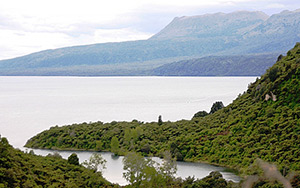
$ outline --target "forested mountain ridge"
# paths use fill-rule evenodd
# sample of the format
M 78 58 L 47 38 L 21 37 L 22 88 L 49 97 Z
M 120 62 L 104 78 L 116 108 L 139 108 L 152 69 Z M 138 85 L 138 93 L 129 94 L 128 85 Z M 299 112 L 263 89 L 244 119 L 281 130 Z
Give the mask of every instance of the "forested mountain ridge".
M 249 174 L 254 173 L 248 168 L 257 158 L 276 164 L 284 175 L 291 171 L 300 171 L 300 74 L 300 46 L 298 42 L 295 47 L 287 52 L 287 56 L 280 56 L 277 61 L 261 78 L 250 84 L 247 91 L 236 99 L 230 105 L 204 117 L 197 117 L 190 120 L 185 120 L 174 122 L 156 122 L 146 123 L 135 120 L 131 122 L 118 122 L 104 123 L 100 122 L 76 124 L 62 127 L 55 126 L 34 136 L 26 143 L 26 147 L 36 148 L 59 149 L 103 150 L 112 150 L 117 153 L 123 154 L 129 151 L 137 151 L 147 155 L 159 156 L 168 149 L 177 160 L 196 161 L 204 161 L 237 169 L 243 174 Z M 111 144 L 111 140 L 117 140 L 118 144 L 117 148 Z
M 178 61 L 207 56 L 238 55 L 269 53 L 274 53 L 278 54 L 283 53 L 292 47 L 300 38 L 298 31 L 300 30 L 300 10 L 294 11 L 286 11 L 269 17 L 261 12 L 250 12 L 244 11 L 225 14 L 223 13 L 209 14 L 200 16 L 184 17 L 174 19 L 166 28 L 148 40 L 96 44 L 70 47 L 42 51 L 24 56 L 0 61 L 0 75 L 65 75 L 90 76 L 113 75 L 144 75 L 144 72 L 158 67 L 164 64 Z
M 211 56 L 200 58 L 193 59 L 189 60 L 183 60 L 181 61 L 163 65 L 148 72 L 149 75 L 162 76 L 258 76 L 263 74 L 267 69 L 273 65 L 277 58 L 278 54 L 272 54 L 274 53 L 270 54 L 249 55 L 221 56 Z

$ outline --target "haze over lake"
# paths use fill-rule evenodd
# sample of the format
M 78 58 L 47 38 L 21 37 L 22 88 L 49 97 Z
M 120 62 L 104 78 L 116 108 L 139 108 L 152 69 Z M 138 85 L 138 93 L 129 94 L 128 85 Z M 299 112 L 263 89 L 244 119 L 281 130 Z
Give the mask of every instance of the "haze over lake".
M 174 121 L 184 119 L 190 119 L 197 111 L 204 110 L 209 111 L 212 104 L 216 101 L 223 101 L 224 105 L 227 105 L 235 99 L 239 93 L 243 93 L 247 88 L 248 84 L 256 79 L 255 77 L 0 77 L 0 134 L 8 138 L 10 143 L 15 147 L 21 148 L 29 138 L 42 131 L 51 127 L 51 126 L 94 121 L 101 121 L 106 122 L 115 121 L 130 121 L 134 119 L 141 121 L 157 121 L 158 116 L 162 115 L 163 121 Z

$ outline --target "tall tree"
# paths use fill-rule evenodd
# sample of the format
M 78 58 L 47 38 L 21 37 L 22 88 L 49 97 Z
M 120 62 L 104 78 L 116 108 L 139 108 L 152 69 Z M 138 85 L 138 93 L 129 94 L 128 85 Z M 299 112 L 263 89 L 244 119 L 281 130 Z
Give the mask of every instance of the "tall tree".
M 212 114 L 221 109 L 224 108 L 224 103 L 223 105 L 222 101 L 218 101 L 214 103 L 213 104 L 211 108 L 210 114 Z
M 171 154 L 167 155 L 162 165 L 160 165 L 154 161 L 150 158 L 145 158 L 139 154 L 133 152 L 129 152 L 123 159 L 124 167 L 123 166 L 124 171 L 123 175 L 126 180 L 130 182 L 132 187 L 159 187 L 165 187 L 169 181 L 169 180 L 173 180 L 173 176 L 176 171 L 176 164 L 171 158 Z
M 118 138 L 114 136 L 111 140 L 111 152 L 112 152 L 116 155 L 118 155 L 119 149 L 119 142 Z
M 79 159 L 76 153 L 71 154 L 68 158 L 68 163 L 76 165 L 79 165 Z
M 165 151 L 164 154 L 164 156 L 162 164 L 160 168 L 161 175 L 162 174 L 163 174 L 165 178 L 172 179 L 173 179 L 177 171 L 177 166 L 176 161 L 172 156 L 170 152 L 171 151 Z
M 97 153 L 93 153 L 90 157 L 88 161 L 86 160 L 82 163 L 86 168 L 94 170 L 95 172 L 97 171 L 101 173 L 104 171 L 102 170 L 107 168 L 106 167 L 105 165 L 107 161 L 103 158 L 101 154 Z
M 129 144 L 131 139 L 132 139 L 131 131 L 128 127 L 126 130 L 125 128 L 124 135 L 124 142 L 125 144 Z
M 159 115 L 158 120 L 158 125 L 162 125 L 163 124 L 162 117 L 163 116 Z

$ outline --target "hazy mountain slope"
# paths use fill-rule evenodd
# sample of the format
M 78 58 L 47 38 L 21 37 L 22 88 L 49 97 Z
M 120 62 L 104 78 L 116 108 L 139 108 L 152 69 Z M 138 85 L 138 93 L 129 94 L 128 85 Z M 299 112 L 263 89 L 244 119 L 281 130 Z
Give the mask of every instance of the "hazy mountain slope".
M 255 28 L 249 31 L 242 36 L 246 39 L 245 44 L 251 46 L 248 50 L 249 53 L 262 51 L 267 52 L 271 52 L 277 49 L 281 46 L 288 51 L 287 46 L 292 45 L 292 41 L 299 42 L 300 32 L 299 34 L 300 26 L 300 9 L 293 11 L 284 11 L 278 14 L 273 15 L 263 23 L 259 25 Z
M 13 59 L 0 61 L 0 75 L 21 74 L 32 71 L 37 73 L 40 71 L 51 71 L 55 74 L 56 71 L 72 71 L 73 68 L 77 66 L 82 66 L 81 71 L 87 71 L 87 76 L 88 74 L 89 66 L 100 66 L 99 72 L 101 72 L 101 66 L 106 65 L 115 65 L 113 69 L 119 69 L 123 70 L 122 64 L 134 64 L 134 66 L 129 66 L 124 69 L 135 69 L 144 66 L 144 61 L 150 69 L 155 67 L 156 62 L 158 61 L 160 65 L 167 63 L 174 59 L 179 60 L 196 56 L 202 56 L 212 52 L 217 53 L 226 49 L 229 45 L 223 44 L 219 47 L 215 47 L 216 43 L 212 43 L 209 45 L 199 45 L 199 41 L 182 41 L 178 42 L 170 41 L 152 41 L 137 41 L 117 43 L 110 43 L 98 44 L 87 46 L 83 46 L 64 48 L 53 50 L 48 50 Z
M 226 14 L 221 13 L 198 16 L 176 18 L 160 32 L 147 40 L 134 41 L 114 43 L 107 43 L 63 48 L 43 51 L 12 59 L 0 61 L 0 75 L 107 75 L 130 74 L 135 75 L 137 70 L 149 70 L 170 62 L 180 60 L 213 55 L 242 55 L 254 53 L 263 53 L 270 52 L 283 53 L 289 49 L 298 41 L 300 41 L 300 36 L 298 32 L 300 28 L 300 11 L 286 11 L 269 17 L 261 12 L 249 12 L 244 11 Z M 105 66 L 110 65 L 109 69 Z
M 261 24 L 268 19 L 268 16 L 262 12 L 253 12 L 242 11 L 226 14 L 225 13 L 207 14 L 198 16 L 186 17 L 177 17 L 168 25 L 161 31 L 149 39 L 152 40 L 177 40 L 184 39 L 182 40 L 191 39 L 206 38 L 210 38 L 214 40 L 219 37 L 221 38 L 228 37 L 228 39 L 238 40 L 245 32 L 249 31 L 257 26 Z
M 149 74 L 159 76 L 258 76 L 263 74 L 267 69 L 273 65 L 277 58 L 278 54 L 262 54 L 262 55 L 228 56 L 210 56 L 202 58 L 181 61 L 163 65 L 159 67 L 152 70 Z

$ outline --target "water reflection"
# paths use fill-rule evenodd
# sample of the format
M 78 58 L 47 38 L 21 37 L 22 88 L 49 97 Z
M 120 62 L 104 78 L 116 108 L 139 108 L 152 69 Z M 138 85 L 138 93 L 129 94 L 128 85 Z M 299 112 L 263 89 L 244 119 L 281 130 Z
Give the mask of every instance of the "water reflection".
M 203 163 L 181 162 L 177 161 L 177 172 L 176 176 L 184 179 L 189 176 L 193 176 L 200 179 L 208 175 L 212 171 L 220 171 L 226 180 L 231 180 L 235 182 L 241 181 L 239 177 L 233 173 L 227 171 L 226 168 L 216 166 Z M 103 170 L 103 176 L 109 181 L 113 183 L 117 183 L 121 185 L 125 185 L 129 183 L 123 178 L 123 165 L 122 161 L 124 157 L 122 156 L 115 156 L 111 154 L 113 153 L 107 152 L 100 152 L 104 159 L 107 161 L 106 165 L 106 169 Z M 91 155 L 96 152 L 84 151 L 63 151 L 49 150 L 33 149 L 34 153 L 38 155 L 46 156 L 50 153 L 58 152 L 63 158 L 67 159 L 72 153 L 76 153 L 78 155 L 80 163 L 86 160 L 88 160 Z M 152 159 L 157 162 L 161 163 L 162 161 L 160 158 L 154 157 Z

